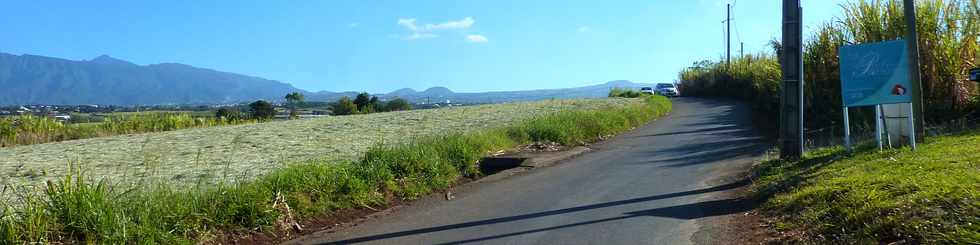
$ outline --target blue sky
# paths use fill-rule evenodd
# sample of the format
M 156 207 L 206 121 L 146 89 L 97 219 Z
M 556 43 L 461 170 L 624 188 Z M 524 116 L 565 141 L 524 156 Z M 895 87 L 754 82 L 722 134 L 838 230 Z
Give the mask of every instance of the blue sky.
M 629 1 L 505 0 L 483 1 L 456 0 L 436 1 L 240 1 L 56 1 L 5 1 L 0 21 L 0 52 L 50 56 L 84 61 L 105 54 L 139 64 L 174 62 L 288 82 L 299 88 L 311 90 L 388 92 L 400 88 L 424 89 L 433 86 L 445 86 L 457 91 L 492 91 L 574 87 L 621 79 L 643 82 L 675 81 L 679 70 L 698 60 L 719 58 L 723 53 L 723 23 L 726 0 L 641 0 Z M 745 42 L 745 53 L 767 51 L 766 42 L 779 35 L 781 8 L 779 1 L 744 0 L 734 2 L 734 8 L 733 55 L 738 53 L 738 41 Z M 840 0 L 803 0 L 807 29 L 838 15 Z

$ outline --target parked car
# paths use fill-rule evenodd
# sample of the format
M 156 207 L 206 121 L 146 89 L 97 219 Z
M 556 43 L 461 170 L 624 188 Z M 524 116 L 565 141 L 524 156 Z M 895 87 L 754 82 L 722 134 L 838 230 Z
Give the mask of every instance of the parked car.
M 659 83 L 661 84 L 657 84 L 655 92 L 657 94 L 669 97 L 675 97 L 680 95 L 677 89 L 674 84 L 670 83 Z
M 651 87 L 642 87 L 640 90 L 641 93 L 646 94 L 653 95 L 655 93 L 653 88 Z

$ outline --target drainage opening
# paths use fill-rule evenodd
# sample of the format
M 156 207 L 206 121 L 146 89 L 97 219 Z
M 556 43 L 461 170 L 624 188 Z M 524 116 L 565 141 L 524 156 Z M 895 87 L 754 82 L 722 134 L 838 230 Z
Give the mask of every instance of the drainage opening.
M 509 157 L 488 157 L 481 160 L 479 165 L 481 173 L 485 175 L 489 175 L 497 173 L 506 170 L 518 167 L 522 165 L 527 158 Z

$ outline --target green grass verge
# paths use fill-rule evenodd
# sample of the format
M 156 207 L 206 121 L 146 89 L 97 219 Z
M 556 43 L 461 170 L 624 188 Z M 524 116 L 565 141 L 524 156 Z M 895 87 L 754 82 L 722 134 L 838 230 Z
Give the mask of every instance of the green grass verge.
M 225 231 L 241 229 L 275 229 L 290 219 L 301 219 L 347 209 L 382 207 L 394 199 L 409 200 L 449 187 L 464 177 L 479 177 L 478 160 L 493 152 L 511 149 L 523 144 L 547 141 L 570 145 L 592 142 L 613 134 L 624 132 L 669 112 L 672 106 L 667 98 L 651 96 L 617 109 L 562 111 L 537 117 L 502 128 L 421 138 L 405 144 L 381 145 L 372 148 L 357 161 L 341 163 L 311 161 L 287 166 L 256 179 L 222 185 L 181 189 L 158 187 L 124 190 L 116 189 L 105 181 L 92 181 L 75 172 L 56 182 L 49 182 L 45 194 L 24 196 L 19 204 L 0 204 L 0 244 L 15 244 L 35 242 L 129 243 L 178 243 L 187 244 L 210 239 Z M 283 204 L 288 204 L 291 211 L 286 212 Z
M 890 150 L 879 152 L 871 147 L 860 149 L 853 155 L 845 154 L 841 148 L 824 149 L 808 153 L 802 161 L 788 162 L 777 160 L 766 161 L 755 168 L 755 193 L 765 201 L 761 209 L 777 217 L 776 229 L 804 230 L 804 239 L 811 239 L 817 243 L 853 243 L 872 244 L 905 240 L 912 243 L 935 244 L 980 244 L 980 132 L 963 135 L 931 138 L 914 153 L 909 149 Z

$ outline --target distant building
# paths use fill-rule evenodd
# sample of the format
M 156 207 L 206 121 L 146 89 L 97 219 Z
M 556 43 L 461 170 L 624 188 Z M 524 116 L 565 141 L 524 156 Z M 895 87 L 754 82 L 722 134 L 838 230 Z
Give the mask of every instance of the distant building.
M 0 115 L 10 115 L 11 113 L 10 111 L 2 110 L 1 112 L 0 110 Z
M 32 110 L 27 108 L 23 106 L 21 106 L 14 112 L 19 115 L 25 115 L 30 114 L 33 112 Z
M 53 117 L 56 119 L 56 120 L 66 122 L 71 120 L 71 116 L 69 115 L 57 115 Z

